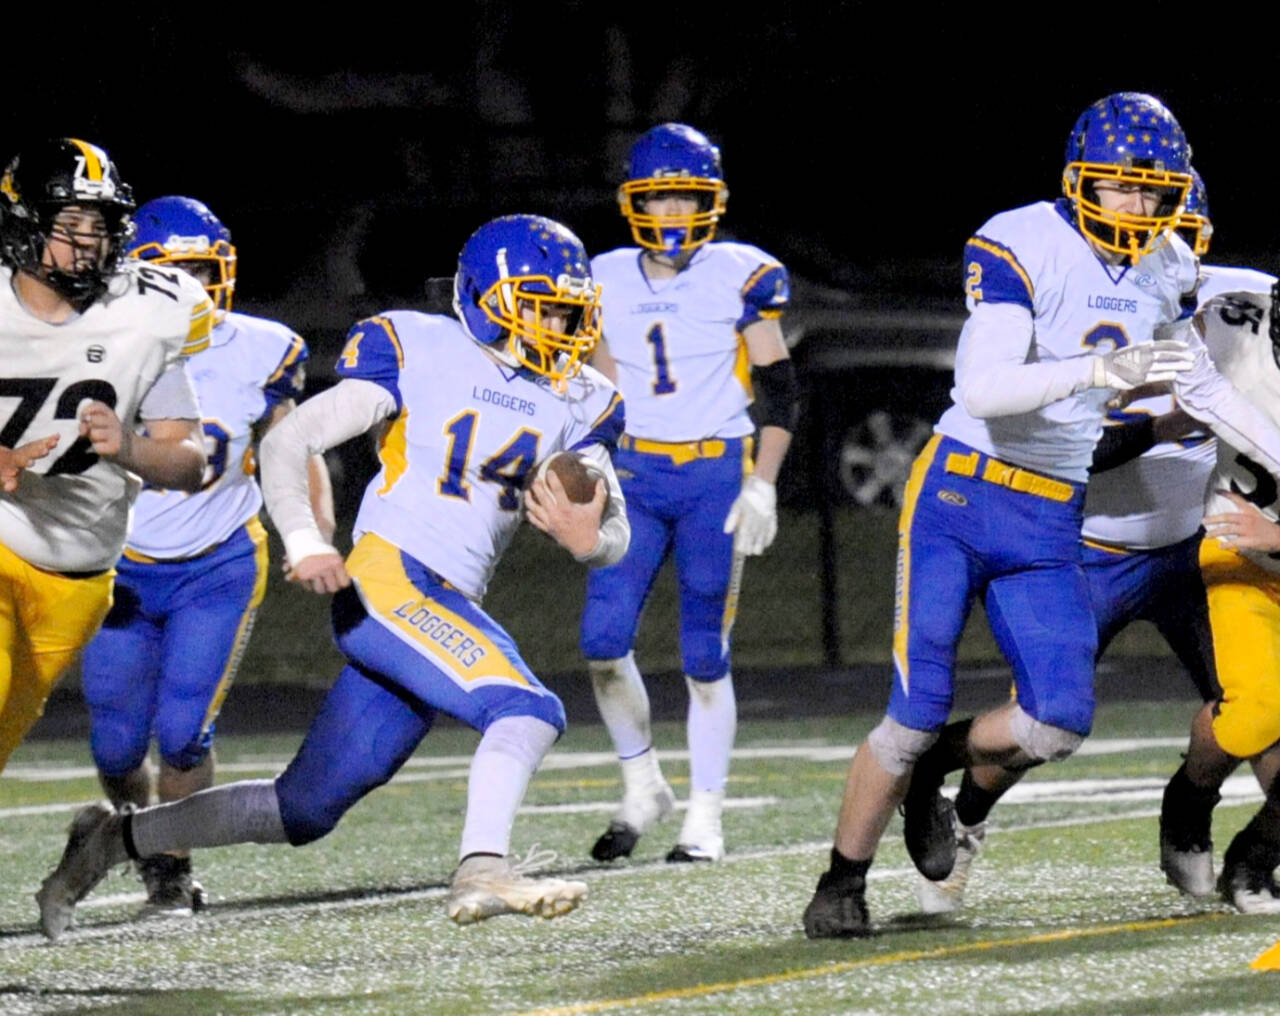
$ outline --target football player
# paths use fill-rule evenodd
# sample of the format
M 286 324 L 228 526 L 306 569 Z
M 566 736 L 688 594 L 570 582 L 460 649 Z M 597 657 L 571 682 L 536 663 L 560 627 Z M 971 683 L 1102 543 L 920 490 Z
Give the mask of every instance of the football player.
M 205 463 L 196 398 L 183 359 L 208 345 L 213 306 L 201 287 L 183 272 L 120 260 L 132 229 L 132 192 L 103 148 L 81 140 L 64 138 L 32 144 L 11 160 L 0 180 L 0 390 L 5 405 L 0 446 L 0 770 L 42 711 L 50 690 L 97 629 L 110 606 L 114 566 L 121 553 L 139 478 L 156 486 L 189 491 L 199 488 Z
M 776 534 L 775 480 L 788 447 L 797 411 L 797 382 L 778 321 L 790 298 L 787 271 L 777 260 L 755 246 L 713 240 L 727 197 L 718 148 L 692 127 L 669 122 L 647 131 L 633 146 L 619 201 L 637 246 L 620 248 L 593 259 L 593 272 L 606 291 L 603 343 L 596 360 L 615 379 L 627 403 L 627 427 L 616 458 L 633 528 L 630 550 L 621 563 L 589 574 L 581 640 L 598 706 L 621 762 L 624 796 L 607 829 L 594 845 L 591 856 L 603 862 L 631 854 L 639 836 L 672 811 L 675 797 L 660 770 L 652 743 L 648 696 L 632 650 L 642 608 L 664 559 L 674 556 L 679 588 L 681 653 L 689 698 L 687 732 L 690 757 L 690 794 L 685 820 L 668 862 L 718 860 L 724 852 L 721 812 L 737 721 L 728 647 L 744 557 L 763 553 Z M 762 422 L 759 452 L 753 458 L 752 388 Z
M 1090 731 L 1094 703 L 1092 684 L 1097 635 L 1079 549 L 1086 482 L 1107 404 L 1116 392 L 1171 379 L 1182 407 L 1273 469 L 1280 468 L 1280 431 L 1212 368 L 1184 302 L 1196 285 L 1197 262 L 1185 243 L 1172 235 L 1191 185 L 1189 147 L 1181 127 L 1160 101 L 1143 93 L 1118 93 L 1097 101 L 1079 117 L 1068 139 L 1061 200 L 1016 208 L 990 219 L 965 246 L 965 292 L 970 313 L 959 339 L 953 406 L 945 412 L 908 478 L 900 526 L 893 653 L 895 677 L 886 716 L 855 754 L 845 788 L 831 860 L 804 915 L 805 933 L 814 938 L 866 935 L 870 930 L 865 897 L 866 875 L 879 840 L 910 784 L 914 763 L 938 740 L 953 698 L 955 649 L 974 598 L 982 595 L 996 641 L 1013 667 L 1017 698 L 974 719 L 958 747 L 966 765 L 995 765 L 1014 770 L 1068 757 Z
M 1280 508 L 1274 467 L 1224 437 L 1219 443 L 1205 521 L 1209 535 L 1200 546 L 1199 564 L 1206 589 L 1220 689 L 1193 719 L 1188 755 L 1165 789 L 1161 813 L 1161 861 L 1172 883 L 1192 895 L 1211 895 L 1215 887 L 1211 852 L 1211 816 L 1223 781 L 1243 759 L 1250 759 L 1267 796 L 1260 810 L 1229 843 L 1215 888 L 1224 900 L 1245 913 L 1280 913 L 1280 887 L 1274 875 L 1280 864 L 1280 625 L 1280 531 L 1275 524 Z M 1257 272 L 1246 292 L 1222 292 L 1203 307 L 1199 315 L 1206 343 L 1217 367 L 1274 420 L 1280 421 L 1280 283 Z
M 482 225 L 461 250 L 455 280 L 455 317 L 393 311 L 356 323 L 338 362 L 339 384 L 300 405 L 269 432 L 261 447 L 265 503 L 284 540 L 292 580 L 315 592 L 333 592 L 334 637 L 350 663 L 336 680 L 295 758 L 277 779 L 222 785 L 169 804 L 124 814 L 96 804 L 77 814 L 63 859 L 38 892 L 43 930 L 51 939 L 66 929 L 74 906 L 115 862 L 237 841 L 307 843 L 325 835 L 357 800 L 392 776 L 425 736 L 438 709 L 483 732 L 471 766 L 465 825 L 445 911 L 460 924 L 514 911 L 551 917 L 573 910 L 587 893 L 583 882 L 529 877 L 507 858 L 512 823 L 531 775 L 565 727 L 564 707 L 527 667 L 511 639 L 479 606 L 491 573 L 524 514 L 520 486 L 533 465 L 561 450 L 580 450 L 604 474 L 591 503 L 573 504 L 554 473 L 533 480 L 526 516 L 580 560 L 591 565 L 611 564 L 625 551 L 629 536 L 624 502 L 609 456 L 623 428 L 623 402 L 607 378 L 583 363 L 599 338 L 600 302 L 586 253 L 576 236 L 561 224 L 536 216 L 515 214 Z M 378 474 L 366 489 L 353 532 L 354 548 L 345 561 L 324 537 L 313 516 L 307 473 L 308 458 L 385 422 Z
M 133 215 L 137 231 L 128 252 L 152 265 L 181 269 L 199 280 L 214 303 L 216 324 L 209 345 L 188 361 L 204 417 L 202 424 L 208 464 L 198 493 L 148 488 L 140 494 L 116 581 L 114 605 L 84 655 L 83 686 L 90 713 L 90 743 L 102 784 L 112 804 L 144 807 L 152 802 L 153 782 L 160 801 L 174 801 L 214 783 L 213 725 L 242 657 L 267 581 L 267 540 L 258 515 L 262 500 L 256 481 L 255 441 L 292 409 L 304 383 L 307 344 L 283 324 L 232 311 L 237 255 L 226 226 L 202 203 L 189 197 L 169 196 L 148 201 Z M 160 854 L 140 864 L 150 908 L 199 909 L 204 899 L 202 887 L 192 879 L 190 857 Z M 331 540 L 334 524 L 327 470 L 317 455 L 310 466 L 312 504 L 323 535 Z M 148 746 L 154 736 L 161 759 L 157 776 L 147 763 Z
M 1124 408 L 1112 410 L 1093 459 L 1084 511 L 1082 560 L 1097 625 L 1099 659 L 1118 633 L 1138 618 L 1152 621 L 1173 650 L 1206 703 L 1220 699 L 1204 585 L 1199 564 L 1205 489 L 1217 455 L 1214 441 L 1162 391 L 1134 399 L 1137 389 L 1120 396 L 1129 400 Z M 924 913 L 947 913 L 960 907 L 973 860 L 982 849 L 989 810 L 1021 777 L 1025 769 L 989 765 L 965 769 L 954 807 L 938 792 L 946 773 L 963 765 L 965 738 L 970 719 L 947 724 L 936 744 L 918 760 L 904 805 L 904 833 L 909 853 L 922 870 L 915 888 Z M 1214 894 L 1204 809 L 1178 807 L 1162 818 L 1161 864 L 1172 883 L 1193 896 Z M 1176 231 L 1198 257 L 1208 253 L 1213 230 L 1203 179 L 1192 169 L 1192 185 Z M 1200 306 L 1224 290 L 1271 285 L 1272 278 L 1250 269 L 1201 265 L 1197 295 Z

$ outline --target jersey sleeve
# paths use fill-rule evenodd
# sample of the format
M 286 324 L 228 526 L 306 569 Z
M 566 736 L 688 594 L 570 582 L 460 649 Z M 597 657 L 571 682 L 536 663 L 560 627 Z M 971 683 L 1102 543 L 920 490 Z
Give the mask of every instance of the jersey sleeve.
M 375 383 L 387 391 L 395 400 L 397 413 L 402 409 L 403 402 L 399 386 L 399 376 L 404 367 L 404 350 L 394 323 L 389 316 L 376 316 L 357 322 L 349 331 L 347 341 L 337 361 L 336 372 L 340 378 L 360 379 Z
M 186 339 L 181 350 L 182 356 L 190 356 L 207 348 L 210 344 L 212 331 L 214 324 L 214 308 L 211 300 L 202 291 L 202 299 L 191 309 Z
M 1021 306 L 1034 313 L 1034 290 L 1030 275 L 1010 247 L 991 237 L 978 233 L 969 239 L 964 250 L 965 295 L 970 311 L 979 303 L 1011 303 Z
M 781 263 L 769 261 L 758 266 L 747 279 L 741 289 L 744 313 L 735 326 L 739 332 L 759 320 L 779 318 L 790 302 L 789 277 L 786 268 Z
M 305 364 L 309 357 L 309 351 L 306 343 L 299 335 L 291 334 L 287 349 L 273 372 L 263 384 L 263 390 L 266 401 L 266 416 L 280 403 L 300 397 L 305 386 Z
M 599 444 L 608 449 L 610 454 L 617 450 L 618 442 L 626 428 L 627 416 L 626 405 L 622 400 L 622 394 L 609 385 L 607 402 L 603 399 L 604 407 L 597 412 L 586 429 L 586 433 L 569 446 L 573 452 L 592 444 Z

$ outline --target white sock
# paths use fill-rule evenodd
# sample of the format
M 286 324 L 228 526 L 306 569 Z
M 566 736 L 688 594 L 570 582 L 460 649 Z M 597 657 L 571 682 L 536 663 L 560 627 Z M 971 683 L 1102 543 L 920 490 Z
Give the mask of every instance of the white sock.
M 146 857 L 167 852 L 248 842 L 263 843 L 281 843 L 287 840 L 280 813 L 274 778 L 233 783 L 204 790 L 179 801 L 142 810 L 133 815 L 131 828 L 134 845 L 139 856 Z
M 736 731 L 736 699 L 730 673 L 723 678 L 712 682 L 696 681 L 686 676 L 690 696 L 687 720 L 687 736 L 690 755 L 690 791 L 723 792 L 726 786 L 731 754 Z
M 459 851 L 460 859 L 472 853 L 488 853 L 506 857 L 509 851 L 511 831 L 517 809 L 522 801 L 530 778 L 559 735 L 555 728 L 542 720 L 526 716 L 500 718 L 489 726 L 474 754 L 470 768 L 467 811 Z
M 612 739 L 619 758 L 624 761 L 647 751 L 652 745 L 649 698 L 641 675 L 635 663 L 634 653 L 628 653 L 624 658 L 588 661 L 588 667 L 600 715 Z

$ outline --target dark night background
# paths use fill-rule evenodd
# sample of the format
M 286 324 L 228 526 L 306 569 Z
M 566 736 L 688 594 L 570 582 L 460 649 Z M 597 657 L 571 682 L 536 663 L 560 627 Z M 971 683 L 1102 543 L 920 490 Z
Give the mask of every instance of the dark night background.
M 613 199 L 627 146 L 653 123 L 676 119 L 695 124 L 721 145 L 731 197 L 722 235 L 757 243 L 786 262 L 797 278 L 797 305 L 835 303 L 856 307 L 959 306 L 960 253 L 965 237 L 994 212 L 1058 193 L 1064 138 L 1082 107 L 1112 90 L 1135 89 L 1158 93 L 1182 121 L 1207 184 L 1217 233 L 1210 260 L 1280 270 L 1269 197 L 1276 187 L 1270 139 L 1280 99 L 1262 56 L 1245 60 L 1219 47 L 1217 64 L 1150 13 L 1128 20 L 1105 45 L 1089 45 L 1083 24 L 1046 7 L 1044 15 L 1066 30 L 1002 42 L 916 9 L 899 16 L 865 4 L 832 4 L 820 15 L 804 4 L 715 16 L 665 8 L 642 20 L 599 4 L 515 5 L 486 2 L 394 13 L 370 5 L 332 20 L 315 14 L 275 20 L 234 8 L 208 8 L 204 18 L 169 7 L 117 10 L 91 24 L 60 16 L 56 32 L 36 15 L 29 28 L 6 26 L 9 81 L 24 83 L 0 115 L 5 158 L 25 137 L 70 134 L 100 143 L 110 151 L 140 199 L 180 192 L 204 199 L 231 228 L 240 253 L 239 308 L 282 317 L 311 338 L 322 361 L 346 324 L 372 311 L 419 302 L 424 277 L 451 275 L 457 248 L 476 225 L 497 214 L 532 210 L 568 222 L 594 252 L 631 241 Z

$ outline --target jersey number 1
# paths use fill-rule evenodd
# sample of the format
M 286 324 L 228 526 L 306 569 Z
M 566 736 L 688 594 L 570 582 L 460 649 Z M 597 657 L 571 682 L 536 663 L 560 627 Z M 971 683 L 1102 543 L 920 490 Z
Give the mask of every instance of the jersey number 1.
M 655 324 L 646 335 L 646 341 L 652 345 L 656 377 L 652 385 L 652 394 L 657 395 L 664 395 L 676 391 L 677 385 L 670 375 L 664 334 L 661 324 Z

